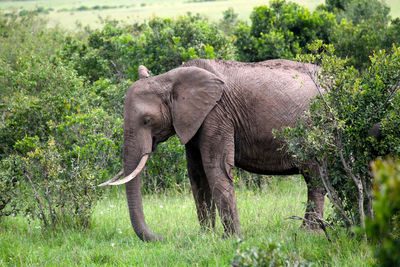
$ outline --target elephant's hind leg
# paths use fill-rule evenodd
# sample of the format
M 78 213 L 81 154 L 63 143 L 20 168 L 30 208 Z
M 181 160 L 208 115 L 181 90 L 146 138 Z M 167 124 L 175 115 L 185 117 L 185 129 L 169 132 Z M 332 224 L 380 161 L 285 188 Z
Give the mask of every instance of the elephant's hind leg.
M 318 180 L 312 176 L 309 172 L 302 172 L 304 177 L 307 185 L 307 204 L 305 216 L 305 219 L 315 222 L 315 215 L 322 219 L 324 214 L 324 206 L 325 190 Z M 304 220 L 303 224 L 306 228 L 314 230 L 320 229 L 320 225 L 312 223 L 308 223 Z
M 197 213 L 200 225 L 203 230 L 211 229 L 215 229 L 215 223 L 216 211 L 215 204 L 212 200 L 212 196 L 211 192 L 203 166 L 200 153 L 196 147 L 189 142 L 186 146 L 186 151 L 187 167 L 191 185 L 192 190 L 197 210 Z

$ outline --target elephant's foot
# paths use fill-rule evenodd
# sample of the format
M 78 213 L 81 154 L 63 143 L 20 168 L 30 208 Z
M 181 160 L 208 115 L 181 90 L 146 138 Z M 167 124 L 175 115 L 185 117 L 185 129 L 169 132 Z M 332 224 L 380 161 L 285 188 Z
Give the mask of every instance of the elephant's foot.
M 210 224 L 202 225 L 201 223 L 200 228 L 200 232 L 204 233 L 205 232 L 211 232 L 215 230 L 215 229 L 214 225 L 211 226 Z
M 224 232 L 224 234 L 222 236 L 223 239 L 235 238 L 239 238 L 242 239 L 243 237 L 241 233 L 240 232 L 238 233 L 234 232 L 236 233 Z
M 225 216 L 221 216 L 222 224 L 224 228 L 224 233 L 222 237 L 224 238 L 237 237 L 241 238 L 242 237 L 241 233 L 239 220 L 237 214 L 238 213 L 233 211 L 229 209 L 227 210 L 226 211 Z

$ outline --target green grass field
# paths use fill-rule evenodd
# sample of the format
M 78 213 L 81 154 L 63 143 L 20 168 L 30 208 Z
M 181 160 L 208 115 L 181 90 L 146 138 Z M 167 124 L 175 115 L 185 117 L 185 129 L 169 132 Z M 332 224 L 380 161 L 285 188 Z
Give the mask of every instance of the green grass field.
M 235 12 L 239 13 L 241 19 L 247 20 L 254 6 L 268 4 L 269 0 L 231 0 L 193 3 L 186 0 L 167 0 L 163 1 L 159 0 L 140 1 L 118 0 L 92 0 L 80 1 L 56 0 L 52 1 L 46 0 L 31 1 L 0 1 L 0 9 L 4 12 L 27 10 L 32 10 L 41 7 L 45 9 L 53 9 L 46 15 L 49 19 L 50 25 L 60 25 L 65 28 L 74 29 L 77 21 L 84 25 L 99 26 L 99 16 L 106 18 L 123 20 L 128 22 L 141 21 L 153 16 L 169 17 L 173 17 L 184 14 L 187 12 L 198 13 L 205 15 L 214 20 L 220 19 L 223 11 L 230 7 L 234 8 Z M 394 18 L 400 16 L 400 2 L 397 0 L 386 0 L 386 2 L 392 9 L 391 13 Z M 305 6 L 310 9 L 314 9 L 318 5 L 325 2 L 322 0 L 295 0 L 293 1 Z M 81 7 L 86 7 L 90 10 L 82 11 L 78 11 L 79 8 L 84 9 Z M 105 6 L 109 7 L 105 9 L 98 8 Z M 98 9 L 94 9 L 97 5 Z
M 164 241 L 156 243 L 144 243 L 138 239 L 131 228 L 124 192 L 119 188 L 96 206 L 92 219 L 92 225 L 89 229 L 82 231 L 71 229 L 65 229 L 55 232 L 43 233 L 37 221 L 29 222 L 22 217 L 6 218 L 0 225 L 0 266 L 93 266 L 97 265 L 128 266 L 227 266 L 235 254 L 237 247 L 235 238 L 221 239 L 222 227 L 219 221 L 215 232 L 200 232 L 192 197 L 189 192 L 182 194 L 173 193 L 145 196 L 144 203 L 146 220 L 151 230 L 164 235 Z M 303 216 L 306 198 L 305 185 L 300 176 L 282 178 L 272 178 L 261 193 L 243 189 L 237 191 L 238 205 L 242 230 L 245 240 L 241 246 L 258 246 L 262 243 L 271 240 L 283 243 L 283 250 L 290 254 L 297 250 L 299 255 L 314 262 L 319 266 L 366 266 L 373 256 L 365 243 L 350 238 L 343 233 L 332 235 L 333 242 L 329 243 L 323 234 L 310 233 L 300 227 L 300 221 L 284 220 L 291 215 Z

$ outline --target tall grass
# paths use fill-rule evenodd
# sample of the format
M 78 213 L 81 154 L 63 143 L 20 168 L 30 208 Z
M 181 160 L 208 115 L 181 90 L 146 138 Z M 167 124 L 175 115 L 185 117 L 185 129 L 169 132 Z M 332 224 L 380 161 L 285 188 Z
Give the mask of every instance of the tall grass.
M 156 243 L 144 243 L 137 238 L 131 227 L 124 192 L 121 188 L 111 193 L 97 205 L 91 220 L 91 227 L 85 231 L 63 228 L 56 232 L 42 232 L 38 221 L 28 221 L 21 217 L 6 218 L 0 225 L 0 265 L 67 266 L 71 265 L 88 266 L 101 265 L 126 266 L 227 266 L 240 246 L 258 246 L 271 240 L 283 243 L 283 249 L 288 253 L 297 253 L 306 259 L 314 262 L 319 266 L 366 266 L 371 260 L 372 256 L 366 244 L 339 231 L 337 237 L 333 236 L 333 242 L 329 243 L 323 234 L 310 233 L 302 229 L 299 222 L 284 219 L 292 215 L 303 216 L 306 199 L 305 184 L 299 176 L 270 179 L 264 189 L 254 191 L 243 188 L 237 189 L 237 199 L 244 241 L 239 246 L 236 238 L 226 239 L 221 238 L 223 231 L 218 219 L 216 230 L 212 232 L 201 232 L 199 226 L 192 196 L 189 192 L 179 193 L 169 192 L 158 195 L 145 195 L 144 200 L 144 210 L 149 229 L 164 235 L 164 241 Z

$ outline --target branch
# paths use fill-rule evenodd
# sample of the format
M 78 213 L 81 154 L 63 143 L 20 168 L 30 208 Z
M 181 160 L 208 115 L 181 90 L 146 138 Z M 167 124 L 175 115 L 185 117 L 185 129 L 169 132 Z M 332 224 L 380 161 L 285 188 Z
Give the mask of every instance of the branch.
M 49 207 L 50 217 L 52 222 L 52 226 L 53 230 L 56 224 L 56 214 L 53 209 L 51 200 L 49 196 L 50 192 L 49 193 L 49 188 L 48 183 L 45 188 L 45 192 L 44 196 L 47 201 Z M 47 178 L 47 174 L 45 174 L 46 176 Z
M 392 90 L 390 94 L 383 104 L 380 106 L 378 108 L 375 112 L 375 114 L 379 112 L 382 108 L 386 106 L 386 105 L 395 94 L 400 88 L 399 87 L 399 81 L 398 81 L 392 86 L 391 90 Z
M 343 152 L 342 139 L 342 135 L 340 131 L 338 129 L 338 137 L 337 142 L 338 150 L 341 162 L 347 174 L 353 181 L 356 185 L 358 190 L 358 204 L 360 219 L 360 223 L 362 228 L 365 229 L 365 225 L 364 200 L 364 192 L 362 182 L 360 178 L 361 177 L 356 177 L 354 174 L 354 170 L 348 165 L 344 157 Z
M 35 198 L 39 206 L 40 212 L 41 215 L 43 220 L 44 226 L 44 228 L 47 228 L 48 223 L 44 213 L 43 206 L 38 193 L 34 185 L 34 184 L 25 169 L 24 168 L 24 173 L 30 184 L 33 190 Z
M 324 173 L 323 168 L 327 169 L 327 164 L 325 160 L 322 167 L 318 166 L 319 173 L 324 186 L 328 194 L 328 197 L 331 202 L 341 214 L 344 219 L 347 226 L 348 227 L 354 224 L 354 219 L 350 220 L 350 219 L 345 212 L 340 200 L 332 186 L 329 181 L 326 177 Z
M 116 70 L 118 79 L 121 81 L 125 78 L 126 78 L 126 75 L 121 71 L 120 70 L 116 64 L 113 60 L 110 60 L 110 62 L 113 66 L 115 69 Z
M 320 225 L 319 226 L 324 232 L 329 242 L 333 242 L 332 241 L 327 231 L 326 226 L 330 227 L 332 229 L 334 228 L 328 223 L 322 219 L 320 217 L 318 213 L 314 212 L 306 212 L 306 214 L 308 214 L 312 216 L 316 221 L 313 221 L 302 217 L 296 216 L 292 216 L 285 218 L 285 220 L 290 219 L 302 220 L 302 221 L 312 224 Z

